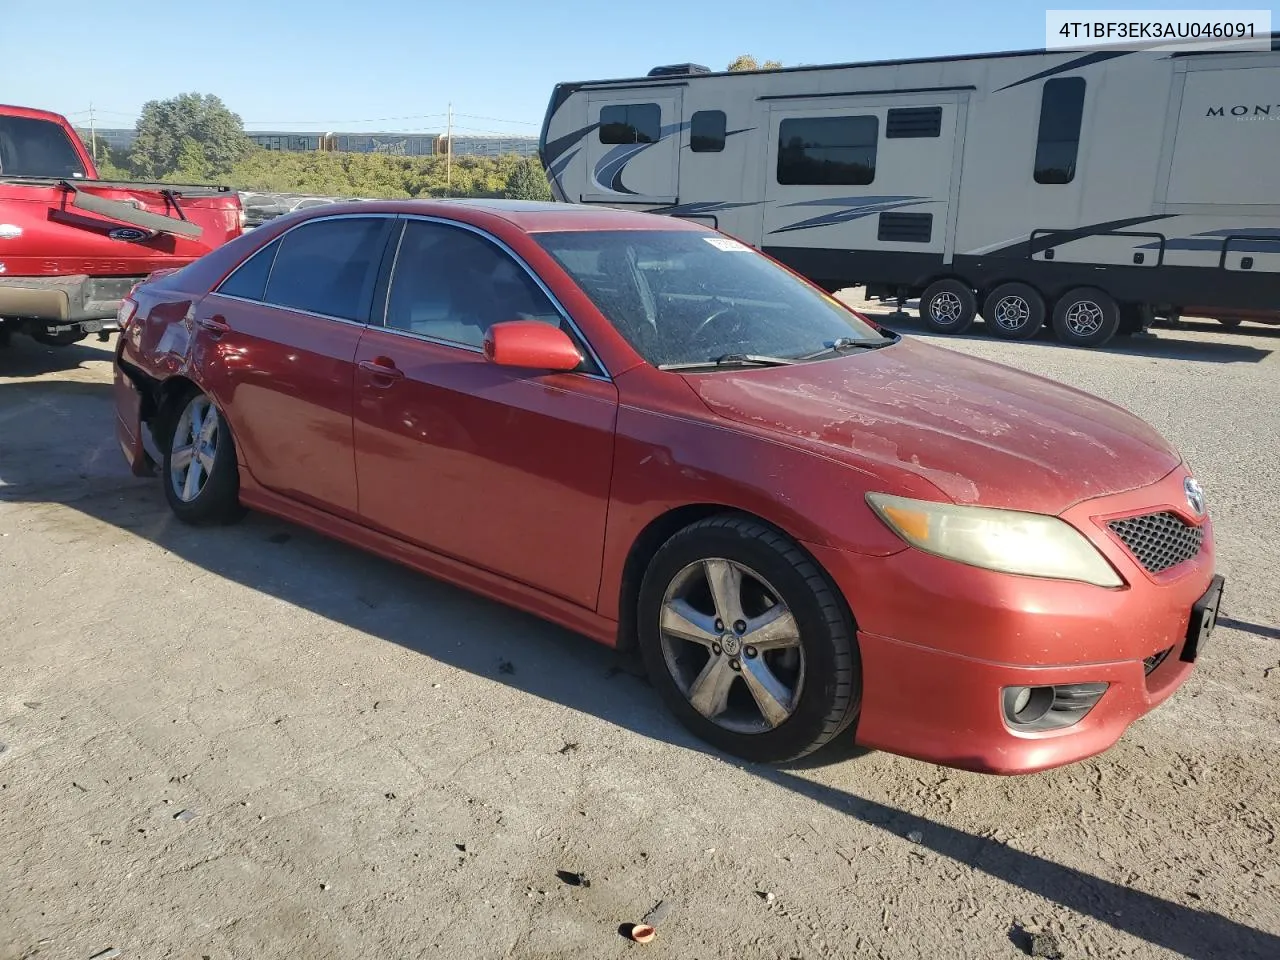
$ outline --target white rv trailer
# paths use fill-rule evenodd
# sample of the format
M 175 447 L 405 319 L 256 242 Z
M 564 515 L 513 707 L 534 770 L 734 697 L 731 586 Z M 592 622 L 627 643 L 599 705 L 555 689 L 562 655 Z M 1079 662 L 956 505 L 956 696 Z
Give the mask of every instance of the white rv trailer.
M 1280 317 L 1280 34 L 1267 52 L 1039 51 L 716 74 L 694 64 L 656 68 L 646 78 L 557 84 L 544 122 L 539 152 L 558 200 L 642 209 L 699 221 L 757 247 L 830 290 L 865 283 L 870 295 L 904 300 L 919 295 L 923 321 L 939 332 L 962 333 L 980 312 L 991 335 L 1027 339 L 1049 322 L 1062 341 L 1088 347 L 1183 312 L 1219 318 L 1225 323 Z

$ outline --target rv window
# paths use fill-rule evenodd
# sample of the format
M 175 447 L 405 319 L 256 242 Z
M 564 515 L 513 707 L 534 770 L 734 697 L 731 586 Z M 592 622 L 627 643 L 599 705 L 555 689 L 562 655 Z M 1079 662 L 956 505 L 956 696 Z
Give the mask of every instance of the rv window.
M 654 143 L 660 139 L 661 111 L 657 103 L 608 105 L 601 108 L 599 134 L 600 142 L 606 144 Z
M 846 116 L 842 117 L 814 117 L 781 120 L 778 141 L 777 179 L 779 184 L 800 185 L 865 185 L 874 182 L 878 133 L 878 118 L 874 116 Z
M 886 139 L 901 138 L 936 138 L 940 136 L 942 107 L 935 107 L 889 109 L 887 112 L 885 134 Z
M 715 110 L 696 111 L 692 116 L 690 127 L 690 146 L 692 152 L 719 152 L 724 149 L 726 134 L 726 116 L 723 111 Z
M 1082 77 L 1070 77 L 1047 80 L 1043 88 L 1033 179 L 1040 184 L 1069 184 L 1075 177 L 1086 84 Z

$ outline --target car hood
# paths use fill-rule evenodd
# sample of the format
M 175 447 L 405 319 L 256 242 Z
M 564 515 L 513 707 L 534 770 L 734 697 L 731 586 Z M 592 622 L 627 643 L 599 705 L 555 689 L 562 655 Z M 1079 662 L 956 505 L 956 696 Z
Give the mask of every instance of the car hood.
M 784 367 L 754 368 L 686 376 L 686 380 L 714 415 L 824 447 L 826 452 L 873 471 L 879 463 L 922 476 L 956 502 L 1056 514 L 1082 500 L 1153 484 L 1177 467 L 1182 457 L 1153 428 L 1118 406 L 1050 380 L 906 338 L 895 345 L 833 359 Z

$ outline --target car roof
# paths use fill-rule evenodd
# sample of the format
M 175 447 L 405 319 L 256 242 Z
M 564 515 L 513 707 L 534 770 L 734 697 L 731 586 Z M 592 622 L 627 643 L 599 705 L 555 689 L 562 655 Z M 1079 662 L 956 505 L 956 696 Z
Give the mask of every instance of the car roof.
M 493 198 L 451 198 L 434 200 L 377 200 L 316 205 L 292 215 L 332 216 L 341 214 L 374 212 L 448 217 L 468 221 L 468 213 L 498 217 L 529 233 L 544 232 L 622 230 L 684 230 L 707 233 L 710 227 L 668 216 L 596 205 Z
M 0 116 L 51 121 L 60 124 L 66 122 L 63 116 L 54 112 L 41 109 L 0 103 Z

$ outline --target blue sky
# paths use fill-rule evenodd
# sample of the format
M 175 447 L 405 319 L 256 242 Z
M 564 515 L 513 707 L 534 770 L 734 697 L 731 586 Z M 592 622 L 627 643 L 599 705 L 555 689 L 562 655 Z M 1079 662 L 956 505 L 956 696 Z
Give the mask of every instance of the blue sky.
M 59 0 L 56 15 L 41 4 L 8 0 L 0 24 L 0 101 L 57 110 L 84 124 L 92 101 L 101 127 L 131 127 L 143 102 L 190 91 L 218 94 L 252 129 L 441 130 L 451 100 L 458 132 L 536 132 L 554 82 L 641 75 L 657 64 L 693 61 L 721 70 L 740 52 L 793 64 L 942 55 L 1042 47 L 1046 6 L 1021 0 L 901 0 L 881 3 L 864 0 L 614 0 L 610 2 L 483 0 L 442 3 L 425 0 L 296 0 L 289 4 L 258 0 L 157 4 L 153 17 L 96 0 Z M 1198 1 L 1196 9 L 1257 8 L 1259 3 Z M 1174 2 L 1107 4 L 1096 0 L 1081 7 L 1161 8 Z M 1060 0 L 1052 8 L 1072 8 Z

